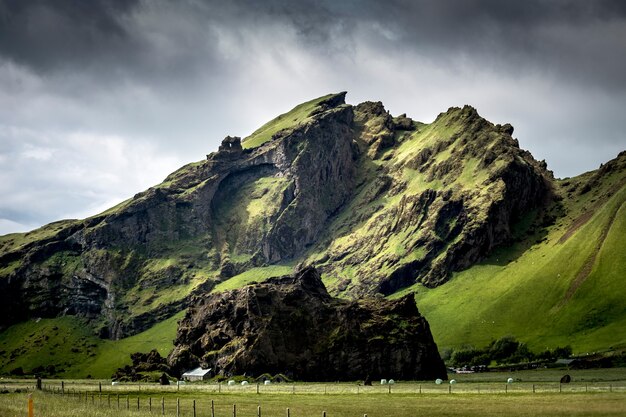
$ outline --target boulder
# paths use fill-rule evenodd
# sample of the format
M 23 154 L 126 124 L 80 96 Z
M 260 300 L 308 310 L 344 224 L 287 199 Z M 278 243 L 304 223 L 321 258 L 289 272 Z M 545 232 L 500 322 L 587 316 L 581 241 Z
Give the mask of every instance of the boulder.
M 179 371 L 199 365 L 214 368 L 218 374 L 226 376 L 237 375 L 288 374 L 299 380 L 332 381 L 380 378 L 384 376 L 407 380 L 445 378 L 446 372 L 426 320 L 419 312 L 411 295 L 398 300 L 370 299 L 351 301 L 334 298 L 329 295 L 316 269 L 308 266 L 293 275 L 276 278 L 228 292 L 209 294 L 196 297 L 186 316 L 180 323 L 174 350 L 167 360 L 172 368 Z

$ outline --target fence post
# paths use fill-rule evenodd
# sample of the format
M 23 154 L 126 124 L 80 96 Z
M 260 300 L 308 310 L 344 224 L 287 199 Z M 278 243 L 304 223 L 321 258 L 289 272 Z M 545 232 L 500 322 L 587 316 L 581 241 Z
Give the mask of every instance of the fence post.
M 140 408 L 140 399 L 141 398 L 137 397 L 137 409 L 139 412 Z
M 451 394 L 452 389 L 452 385 L 450 384 L 449 383 L 448 388 L 449 394 Z
M 214 400 L 211 400 L 211 417 L 215 417 Z
M 391 394 L 391 384 L 388 384 L 388 394 Z
M 236 417 L 236 404 L 233 404 L 233 417 Z
M 293 385 L 292 388 L 292 394 L 295 394 L 295 385 Z
M 218 382 L 218 393 L 221 393 L 221 382 Z
M 562 391 L 562 385 L 563 384 L 559 383 L 559 393 L 563 392 Z
M 179 417 L 180 417 L 180 400 L 181 399 L 177 398 L 176 411 L 176 416 Z
M 196 417 L 196 402 L 194 398 L 193 403 L 193 417 Z
M 508 393 L 508 385 L 505 385 L 505 394 Z
M 288 407 L 286 410 L 286 417 L 290 417 L 290 410 Z
M 257 417 L 261 417 L 261 407 L 260 404 L 257 408 Z
M 161 406 L 162 404 L 162 415 L 165 415 L 165 404 L 164 397 L 162 397 Z
M 34 417 L 34 406 L 33 401 L 32 394 L 29 394 L 28 397 L 28 417 Z
M 535 392 L 535 384 L 532 385 L 532 391 L 534 395 Z
M 419 394 L 422 394 L 422 386 L 420 383 L 419 388 Z
M 326 411 L 323 411 L 322 413 L 322 417 L 326 417 Z
M 101 394 L 102 390 L 102 384 L 103 383 L 99 382 L 99 391 Z
M 64 381 L 61 381 L 61 389 L 63 395 L 65 393 L 64 386 Z
M 149 412 L 151 412 L 151 406 L 152 400 L 151 402 L 151 397 L 149 397 Z

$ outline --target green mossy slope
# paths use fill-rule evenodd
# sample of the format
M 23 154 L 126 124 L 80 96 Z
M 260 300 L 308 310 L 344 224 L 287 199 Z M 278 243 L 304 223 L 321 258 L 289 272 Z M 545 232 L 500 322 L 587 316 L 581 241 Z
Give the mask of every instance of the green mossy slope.
M 278 132 L 285 129 L 289 129 L 304 123 L 309 120 L 312 113 L 319 108 L 320 103 L 334 96 L 336 94 L 329 94 L 313 100 L 300 104 L 288 112 L 280 115 L 274 119 L 268 122 L 255 131 L 249 136 L 243 139 L 242 144 L 243 148 L 255 148 L 270 140 Z
M 592 175 L 586 174 L 574 179 L 558 182 L 564 198 L 560 204 L 561 216 L 555 219 L 555 225 L 537 230 L 535 235 L 516 244 L 497 251 L 481 263 L 454 275 L 451 281 L 437 288 L 429 289 L 418 285 L 393 295 L 398 296 L 411 290 L 416 291 L 416 301 L 421 311 L 429 320 L 435 338 L 441 347 L 457 347 L 468 344 L 483 346 L 494 339 L 510 334 L 528 343 L 531 348 L 541 350 L 550 347 L 570 345 L 579 353 L 626 347 L 626 304 L 623 297 L 626 292 L 626 255 L 624 237 L 626 233 L 626 171 L 622 168 L 604 177 L 587 192 L 581 193 Z

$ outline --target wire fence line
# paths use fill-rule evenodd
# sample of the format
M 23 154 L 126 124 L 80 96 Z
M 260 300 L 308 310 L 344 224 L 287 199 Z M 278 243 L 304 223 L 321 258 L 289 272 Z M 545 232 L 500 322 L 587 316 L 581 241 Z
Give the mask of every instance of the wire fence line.
M 518 382 L 510 383 L 484 382 L 468 382 L 452 384 L 447 383 L 437 384 L 433 382 L 407 382 L 392 384 L 366 386 L 346 383 L 278 383 L 267 385 L 256 383 L 230 385 L 222 383 L 196 383 L 181 385 L 163 385 L 147 383 L 126 383 L 113 385 L 109 382 L 57 381 L 44 381 L 42 387 L 45 391 L 59 394 L 89 393 L 110 394 L 139 393 L 145 396 L 149 394 L 198 393 L 231 394 L 285 394 L 338 395 L 399 394 L 442 394 L 465 393 L 479 394 L 550 393 L 613 392 L 626 392 L 626 381 L 553 383 L 549 382 Z M 14 383 L 4 384 L 4 389 L 36 388 L 36 383 Z

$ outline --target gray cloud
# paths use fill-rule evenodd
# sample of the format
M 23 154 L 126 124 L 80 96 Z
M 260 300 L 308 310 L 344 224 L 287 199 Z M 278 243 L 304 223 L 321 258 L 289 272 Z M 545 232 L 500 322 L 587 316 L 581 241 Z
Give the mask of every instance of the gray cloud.
M 92 65 L 103 57 L 108 57 L 121 59 L 128 58 L 126 44 L 132 42 L 123 20 L 137 5 L 138 1 L 112 0 L 99 0 L 86 2 L 78 0 L 62 0 L 54 1 L 38 0 L 26 2 L 18 0 L 4 0 L 0 5 L 0 49 L 3 55 L 41 71 L 60 69 L 77 65 Z
M 596 167 L 626 147 L 624 109 L 626 105 L 626 4 L 622 1 L 574 1 L 570 0 L 511 2 L 491 0 L 443 1 L 292 1 L 280 0 L 256 1 L 144 0 L 140 1 L 0 0 L 0 167 L 1 177 L 0 232 L 23 229 L 62 217 L 86 216 L 161 180 L 177 165 L 204 157 L 227 134 L 246 135 L 267 120 L 305 100 L 334 91 L 349 90 L 348 101 L 382 100 L 393 113 L 405 113 L 426 123 L 452 105 L 472 104 L 490 121 L 514 123 L 521 145 L 546 162 L 560 176 L 570 176 Z

